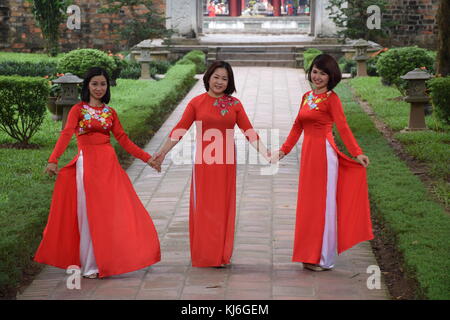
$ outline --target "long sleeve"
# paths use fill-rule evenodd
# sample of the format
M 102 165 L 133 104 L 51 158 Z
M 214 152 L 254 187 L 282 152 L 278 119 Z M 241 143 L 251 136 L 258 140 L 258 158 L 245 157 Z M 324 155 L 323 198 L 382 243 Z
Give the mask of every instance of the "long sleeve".
M 300 110 L 299 113 L 296 118 L 288 136 L 280 149 L 283 153 L 287 155 L 292 149 L 295 145 L 300 137 L 303 130 L 303 128 L 300 121 L 299 122 Z
M 256 140 L 260 140 L 258 135 L 254 129 L 243 107 L 241 103 L 236 104 L 237 110 L 237 115 L 236 122 L 238 126 L 242 131 L 249 142 L 252 142 Z
M 148 162 L 150 160 L 151 156 L 146 152 L 140 148 L 130 140 L 128 136 L 125 132 L 121 124 L 118 116 L 115 110 L 111 109 L 113 114 L 114 120 L 113 118 L 112 132 L 115 138 L 122 147 L 130 154 L 136 158 L 140 159 L 144 162 Z
M 336 125 L 338 132 L 350 154 L 355 157 L 364 153 L 359 146 L 351 130 L 348 125 L 343 109 L 342 104 L 339 98 L 336 94 L 332 94 L 329 98 L 328 102 L 329 106 L 329 111 L 333 120 Z
M 190 128 L 196 117 L 195 108 L 193 104 L 189 103 L 186 108 L 180 120 L 179 121 L 172 130 L 169 135 L 170 139 L 174 141 L 176 141 L 181 140 L 184 135 L 188 130 Z
M 72 107 L 68 115 L 65 127 L 64 128 L 61 133 L 50 157 L 48 160 L 49 163 L 58 163 L 58 160 L 62 154 L 63 154 L 71 140 L 72 137 L 75 132 L 77 126 L 79 121 L 80 109 L 78 104 Z

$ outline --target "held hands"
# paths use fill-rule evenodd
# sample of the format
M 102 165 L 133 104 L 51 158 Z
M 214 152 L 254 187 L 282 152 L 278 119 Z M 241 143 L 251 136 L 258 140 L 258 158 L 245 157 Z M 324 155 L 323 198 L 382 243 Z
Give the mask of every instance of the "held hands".
M 361 163 L 365 168 L 367 168 L 369 164 L 369 158 L 365 155 L 361 154 L 356 157 L 357 161 Z
M 270 163 L 272 164 L 276 164 L 277 162 L 283 158 L 284 158 L 285 154 L 284 152 L 279 150 L 279 151 L 274 152 L 271 157 L 270 159 Z
M 58 167 L 56 163 L 48 163 L 46 169 L 45 167 L 44 173 L 46 173 L 51 177 L 52 177 L 58 174 Z
M 164 160 L 165 156 L 165 154 L 158 152 L 157 151 L 147 163 L 150 166 L 154 169 L 159 172 L 161 172 L 161 165 Z

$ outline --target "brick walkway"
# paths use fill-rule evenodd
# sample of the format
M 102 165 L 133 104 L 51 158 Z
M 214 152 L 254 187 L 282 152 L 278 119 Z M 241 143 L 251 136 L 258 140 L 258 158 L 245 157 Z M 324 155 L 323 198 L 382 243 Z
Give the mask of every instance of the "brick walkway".
M 222 269 L 210 268 L 194 268 L 190 266 L 188 223 L 189 193 L 191 173 L 191 165 L 174 164 L 169 154 L 163 166 L 163 172 L 159 174 L 138 159 L 127 171 L 142 201 L 150 213 L 156 226 L 161 242 L 162 260 L 155 265 L 142 270 L 101 280 L 81 279 L 81 290 L 67 290 L 65 270 L 50 267 L 46 267 L 26 290 L 18 295 L 18 299 L 234 299 L 266 300 L 271 299 L 390 299 L 381 277 L 381 289 L 368 290 L 366 281 L 373 273 L 367 273 L 368 266 L 377 264 L 368 242 L 362 243 L 339 256 L 334 271 L 316 273 L 303 269 L 302 264 L 291 262 L 295 216 L 299 161 L 297 148 L 283 160 L 276 175 L 259 175 L 263 164 L 256 165 L 244 164 L 238 165 L 237 180 L 237 210 L 235 243 L 231 266 Z M 255 128 L 279 128 L 282 142 L 289 131 L 298 109 L 299 99 L 309 86 L 302 71 L 298 69 L 278 68 L 257 68 L 235 67 L 234 72 L 238 91 L 236 95 L 242 102 Z M 204 91 L 202 81 L 199 81 L 144 149 L 152 155 L 163 142 L 169 131 L 177 122 L 189 100 Z

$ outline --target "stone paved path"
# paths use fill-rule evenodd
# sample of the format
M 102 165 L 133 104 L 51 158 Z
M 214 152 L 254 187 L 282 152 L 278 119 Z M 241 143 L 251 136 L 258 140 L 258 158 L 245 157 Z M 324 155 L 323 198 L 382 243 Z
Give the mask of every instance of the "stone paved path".
M 390 299 L 381 276 L 381 289 L 368 290 L 367 281 L 372 274 L 367 272 L 368 266 L 377 264 L 368 242 L 362 243 L 338 257 L 335 270 L 317 273 L 302 269 L 302 264 L 291 262 L 294 229 L 298 173 L 298 147 L 283 160 L 276 175 L 261 175 L 260 170 L 264 165 L 238 164 L 237 183 L 237 210 L 235 244 L 231 266 L 222 269 L 210 268 L 194 268 L 190 266 L 188 223 L 189 193 L 192 166 L 175 164 L 169 155 L 163 165 L 163 172 L 159 174 L 138 159 L 127 171 L 142 201 L 150 213 L 156 226 L 161 242 L 162 260 L 155 265 L 138 271 L 101 280 L 81 279 L 81 290 L 68 290 L 66 284 L 67 274 L 61 269 L 46 267 L 26 290 L 17 296 L 18 299 L 193 299 L 249 299 L 253 300 L 294 299 L 320 300 L 325 299 Z M 289 131 L 298 109 L 299 100 L 309 86 L 302 71 L 298 69 L 253 67 L 234 67 L 237 91 L 236 95 L 242 102 L 255 128 L 279 128 L 282 142 Z M 169 131 L 177 122 L 189 100 L 204 91 L 201 79 L 181 103 L 145 148 L 152 155 L 163 142 Z

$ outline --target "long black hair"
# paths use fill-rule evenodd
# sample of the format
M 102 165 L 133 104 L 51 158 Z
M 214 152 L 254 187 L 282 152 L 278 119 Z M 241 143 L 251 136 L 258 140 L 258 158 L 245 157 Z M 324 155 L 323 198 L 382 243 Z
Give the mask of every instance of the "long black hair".
M 84 76 L 83 87 L 82 85 L 81 96 L 81 100 L 84 102 L 88 102 L 90 101 L 90 97 L 89 84 L 92 78 L 96 76 L 100 76 L 101 75 L 105 77 L 107 82 L 107 89 L 105 95 L 101 98 L 101 102 L 105 103 L 105 104 L 109 103 L 111 95 L 110 92 L 110 79 L 108 73 L 105 69 L 98 67 L 93 67 L 88 70 Z
M 226 69 L 228 76 L 228 83 L 227 87 L 224 92 L 226 95 L 230 95 L 236 92 L 234 77 L 233 71 L 230 64 L 227 62 L 218 60 L 213 62 L 205 73 L 203 77 L 204 86 L 207 92 L 208 90 L 209 92 L 209 81 L 212 75 L 215 71 L 218 68 L 222 68 Z

